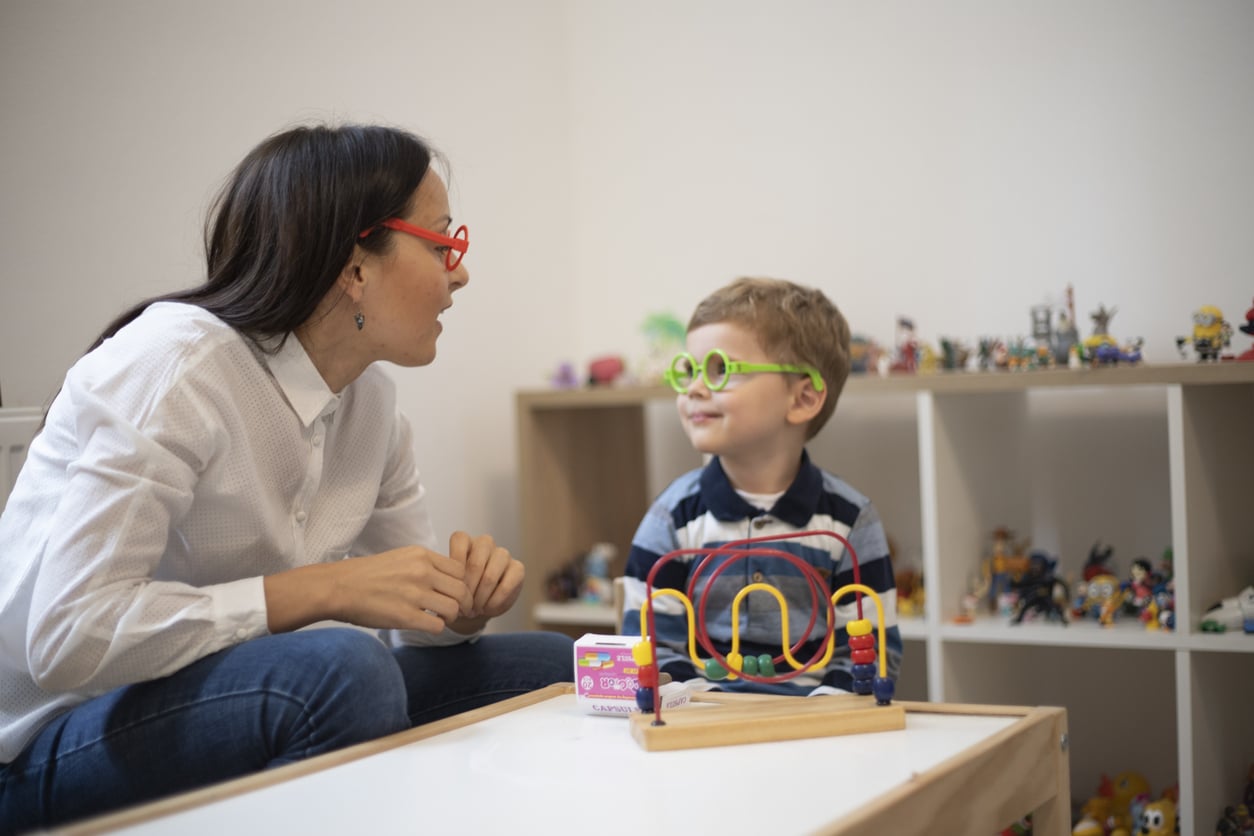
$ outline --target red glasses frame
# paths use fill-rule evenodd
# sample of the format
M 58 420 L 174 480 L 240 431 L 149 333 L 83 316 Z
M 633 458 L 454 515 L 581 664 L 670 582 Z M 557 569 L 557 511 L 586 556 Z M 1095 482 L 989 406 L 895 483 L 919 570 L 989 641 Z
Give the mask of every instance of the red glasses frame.
M 365 238 L 380 227 L 385 227 L 451 248 L 444 255 L 446 269 L 451 272 L 459 266 L 468 248 L 468 229 L 465 224 L 461 225 L 452 236 L 447 236 L 416 226 L 398 218 L 391 218 L 361 232 L 358 238 Z

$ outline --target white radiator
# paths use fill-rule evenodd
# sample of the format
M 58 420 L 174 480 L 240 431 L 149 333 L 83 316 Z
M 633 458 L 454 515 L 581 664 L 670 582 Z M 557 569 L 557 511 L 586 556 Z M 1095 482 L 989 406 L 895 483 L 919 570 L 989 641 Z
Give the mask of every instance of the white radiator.
M 2 510 L 19 472 L 25 460 L 27 448 L 37 429 L 42 418 L 43 410 L 36 408 L 0 408 L 0 510 Z

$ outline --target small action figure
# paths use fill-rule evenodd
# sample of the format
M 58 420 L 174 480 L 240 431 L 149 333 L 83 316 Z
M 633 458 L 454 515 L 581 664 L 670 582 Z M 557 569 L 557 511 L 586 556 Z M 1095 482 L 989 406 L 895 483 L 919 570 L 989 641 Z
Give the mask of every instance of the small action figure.
M 1113 554 L 1113 547 L 1103 545 L 1099 539 L 1091 548 L 1083 570 L 1083 579 L 1088 581 L 1099 575 L 1114 574 L 1109 567 L 1109 562 Z
M 1103 304 L 1090 314 L 1090 318 L 1093 322 L 1093 334 L 1082 342 L 1086 358 L 1092 363 L 1097 363 L 1097 350 L 1105 345 L 1118 349 L 1118 343 L 1109 332 L 1109 324 L 1117 310 L 1117 306 L 1107 309 Z
M 915 327 L 912 319 L 905 317 L 898 317 L 896 324 L 896 355 L 890 366 L 890 371 L 913 373 L 918 370 L 919 360 L 919 344 L 915 336 Z
M 1198 356 L 1198 362 L 1219 361 L 1221 350 L 1230 344 L 1231 334 L 1231 326 L 1224 318 L 1220 309 L 1214 306 L 1204 305 L 1193 314 L 1194 323 L 1191 337 L 1178 337 L 1176 341 L 1182 358 L 1187 357 L 1185 346 L 1191 344 Z
M 1022 578 L 1012 582 L 1011 588 L 1018 593 L 1017 611 L 1011 623 L 1019 624 L 1030 611 L 1050 620 L 1059 620 L 1064 626 L 1069 623 L 1066 613 L 1060 601 L 1068 601 L 1067 583 L 1055 576 L 1057 560 L 1040 551 L 1033 551 L 1028 557 L 1028 567 Z

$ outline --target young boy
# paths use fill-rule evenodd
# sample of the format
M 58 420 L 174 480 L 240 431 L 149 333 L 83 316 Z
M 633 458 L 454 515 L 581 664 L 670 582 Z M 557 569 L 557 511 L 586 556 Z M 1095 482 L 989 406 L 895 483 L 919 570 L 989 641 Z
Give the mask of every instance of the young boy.
M 859 560 L 861 583 L 877 591 L 883 603 L 889 677 L 897 678 L 902 646 L 896 622 L 896 595 L 888 545 L 878 514 L 867 498 L 811 462 L 804 446 L 831 417 L 849 371 L 850 331 L 841 313 L 822 292 L 782 280 L 742 278 L 708 296 L 698 305 L 687 327 L 687 351 L 677 356 L 666 376 L 678 393 L 677 405 L 683 428 L 696 449 L 711 457 L 706 465 L 677 478 L 655 501 L 635 533 L 625 572 L 623 633 L 638 636 L 648 573 L 661 556 L 678 549 L 715 548 L 731 541 L 815 530 L 834 531 L 849 540 Z M 827 665 L 781 683 L 755 683 L 742 679 L 708 682 L 689 658 L 687 614 L 681 602 L 668 594 L 654 600 L 659 670 L 700 689 L 747 690 L 799 695 L 853 690 L 846 624 L 857 617 L 855 595 L 849 592 L 836 603 L 837 649 Z M 788 602 L 789 640 L 794 644 L 801 638 L 813 609 L 811 586 L 799 569 L 786 559 L 757 556 L 740 560 L 719 575 L 706 597 L 706 626 L 710 640 L 724 657 L 731 646 L 731 599 L 746 585 L 760 582 L 776 587 Z M 782 655 L 781 607 L 769 591 L 752 591 L 740 606 L 740 652 L 745 656 Z M 853 564 L 843 544 L 831 536 L 774 540 L 765 546 L 795 555 L 818 571 L 827 584 L 826 597 L 854 581 Z M 689 576 L 705 554 L 672 559 L 658 571 L 653 587 L 687 591 Z M 820 657 L 826 626 L 821 608 L 804 644 L 792 654 L 801 663 Z M 694 614 L 716 564 L 704 568 L 692 594 Z M 878 617 L 871 597 L 863 595 L 863 617 L 875 624 Z M 793 671 L 786 661 L 776 667 L 777 675 Z

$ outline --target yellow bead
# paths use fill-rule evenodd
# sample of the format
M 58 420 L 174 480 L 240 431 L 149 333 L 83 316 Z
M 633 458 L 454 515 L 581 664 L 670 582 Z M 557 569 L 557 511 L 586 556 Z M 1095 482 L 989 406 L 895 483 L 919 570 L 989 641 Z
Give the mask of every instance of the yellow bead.
M 730 672 L 739 672 L 743 671 L 743 667 L 744 659 L 743 654 L 737 652 L 727 653 L 727 660 Z
M 849 622 L 847 626 L 847 632 L 849 636 L 859 636 L 868 635 L 873 632 L 873 627 L 872 622 L 868 619 L 860 619 Z
M 641 666 L 649 664 L 653 661 L 652 647 L 649 642 L 643 640 L 633 645 L 632 650 L 632 656 L 634 661 Z

